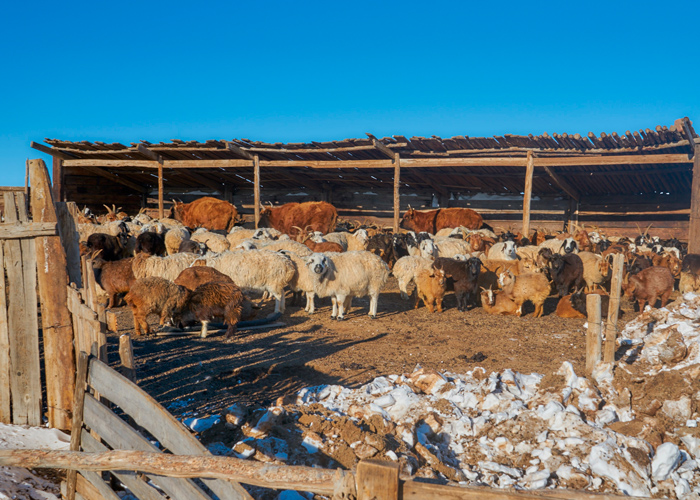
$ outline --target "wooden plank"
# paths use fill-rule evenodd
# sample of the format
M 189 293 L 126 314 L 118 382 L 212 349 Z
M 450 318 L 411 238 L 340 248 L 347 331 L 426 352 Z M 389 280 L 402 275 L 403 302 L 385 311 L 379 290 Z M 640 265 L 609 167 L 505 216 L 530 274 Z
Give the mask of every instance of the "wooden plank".
M 615 357 L 616 346 L 617 324 L 619 311 L 624 264 L 624 254 L 616 254 L 613 259 L 613 265 L 610 294 L 608 316 L 605 331 L 605 345 L 604 349 L 603 362 L 608 363 L 615 363 Z
M 69 283 L 75 283 L 77 287 L 82 287 L 82 276 L 80 264 L 79 235 L 77 231 L 74 213 L 78 211 L 75 202 L 55 202 L 55 207 L 58 223 L 58 232 L 60 236 L 60 240 L 66 256 L 66 265 Z
M 537 162 L 537 166 L 557 167 L 599 165 L 599 166 L 612 165 L 665 164 L 671 164 L 692 163 L 687 154 L 661 154 L 639 155 L 626 155 L 612 154 L 604 156 L 592 156 L 584 154 L 580 156 L 558 157 L 548 157 L 538 158 Z
M 74 390 L 73 407 L 73 412 L 71 426 L 71 432 L 70 451 L 80 451 L 80 446 L 81 434 L 83 423 L 83 417 L 84 399 L 87 388 L 88 356 L 84 351 L 79 357 L 77 363 L 76 382 Z M 66 479 L 67 487 L 67 500 L 74 500 L 76 488 L 77 474 L 77 470 L 68 470 Z
M 356 481 L 357 500 L 398 500 L 399 496 L 399 467 L 397 463 L 377 460 L 362 460 L 357 464 Z
M 64 191 L 64 177 L 63 160 L 57 156 L 53 156 L 52 161 L 52 166 L 53 172 L 52 176 L 53 182 L 53 198 L 58 201 L 63 201 Z
M 112 471 L 110 472 L 119 480 L 140 500 L 163 500 L 165 497 L 160 494 L 157 490 L 140 477 L 132 472 L 122 471 L 118 472 Z M 90 433 L 83 429 L 81 433 L 81 446 L 84 451 L 94 453 L 106 452 L 110 450 L 94 438 Z
M 161 454 L 158 449 L 107 408 L 96 400 L 92 395 L 86 394 L 85 400 L 84 419 L 87 426 L 99 435 L 102 440 L 115 450 L 131 450 Z M 164 476 L 153 476 L 151 481 L 173 498 L 179 500 L 211 500 L 195 483 Z M 140 470 L 135 462 L 127 466 L 116 470 Z
M 98 473 L 91 471 L 84 471 L 79 471 L 80 475 L 91 487 L 87 487 L 81 480 L 80 486 L 77 488 L 85 498 L 105 500 L 121 500 L 120 498 L 101 477 Z
M 90 385 L 103 396 L 115 404 L 132 417 L 137 424 L 146 429 L 169 450 L 176 454 L 191 455 L 205 455 L 209 454 L 208 450 L 177 420 L 157 403 L 153 398 L 127 379 L 98 360 L 93 360 L 90 367 L 89 378 Z M 212 480 L 205 480 L 205 484 L 221 498 L 250 498 L 246 491 L 238 484 Z
M 93 168 L 102 167 L 132 167 L 151 168 L 156 169 L 158 165 L 158 161 L 144 160 L 126 160 L 104 159 L 78 159 L 73 158 L 69 159 L 65 159 L 63 165 L 65 167 L 80 167 L 93 173 L 98 173 L 91 169 Z
M 394 153 L 394 172 L 393 187 L 394 191 L 393 224 L 393 229 L 394 233 L 399 233 L 400 215 L 400 181 L 401 161 L 399 153 Z
M 119 354 L 122 367 L 121 373 L 132 382 L 136 382 L 136 376 L 132 342 L 129 334 L 122 334 L 119 339 Z
M 577 201 L 579 201 L 581 197 L 580 193 L 573 187 L 564 179 L 550 168 L 543 165 L 543 168 L 551 178 L 557 186 L 563 190 L 564 192 Z M 542 166 L 539 164 L 540 160 L 539 157 L 537 161 L 538 165 L 536 166 Z
M 163 165 L 161 161 L 158 164 L 158 218 L 160 219 L 164 218 L 163 190 Z
M 10 367 L 10 337 L 8 328 L 7 307 L 7 294 L 5 281 L 4 260 L 4 244 L 0 240 L 0 423 L 12 424 L 10 382 L 11 378 Z
M 23 223 L 16 223 L 12 224 L 4 223 L 0 223 L 0 239 L 9 239 L 32 238 L 42 236 L 54 236 L 58 234 L 57 225 L 56 223 L 46 222 L 27 222 Z
M 36 303 L 36 257 L 29 259 L 23 255 L 23 250 L 29 252 L 29 245 L 22 246 L 21 240 L 6 240 L 5 245 L 5 266 L 12 297 L 9 303 L 7 316 L 10 348 L 12 418 L 13 424 L 26 425 L 41 425 L 40 404 L 41 390 L 39 376 L 38 331 Z M 17 201 L 13 193 L 4 193 L 5 211 L 5 221 L 18 222 L 18 208 L 24 212 L 24 193 L 17 193 Z M 34 262 L 32 273 L 26 272 L 24 266 Z M 33 283 L 34 287 L 27 290 L 27 286 Z M 38 399 L 35 393 L 38 386 Z
M 586 345 L 586 373 L 590 376 L 597 365 L 601 360 L 601 347 L 602 345 L 601 330 L 602 323 L 601 318 L 601 296 L 597 294 L 590 294 L 586 297 L 587 307 L 587 313 L 588 323 Z
M 255 154 L 254 159 L 254 216 L 255 228 L 258 228 L 259 223 L 260 219 L 260 209 L 261 205 L 260 194 L 260 163 L 259 156 Z
M 68 281 L 66 256 L 59 236 L 46 236 L 31 241 L 36 243 L 36 250 L 32 254 L 37 266 L 38 288 L 41 301 L 42 325 L 44 345 L 45 373 L 49 426 L 61 429 L 70 429 L 70 411 L 72 406 L 75 372 L 75 360 L 73 348 L 73 332 L 71 316 L 67 306 L 67 292 L 65 286 Z M 29 160 L 29 170 L 32 188 L 31 195 L 32 212 L 36 222 L 57 224 L 58 219 L 53 202 L 48 172 L 44 160 Z
M 693 169 L 691 195 L 691 199 L 690 220 L 688 238 L 688 253 L 700 253 L 700 144 L 696 144 L 694 148 Z
M 530 215 L 532 192 L 532 185 L 534 170 L 534 156 L 532 152 L 528 150 L 527 157 L 527 164 L 525 176 L 525 180 L 523 202 L 523 214 L 522 233 L 524 237 L 529 237 L 530 231 Z
M 227 148 L 231 151 L 248 160 L 254 160 L 254 155 L 249 152 L 230 142 L 226 142 Z
M 64 152 L 59 151 L 53 148 L 48 147 L 42 144 L 31 141 L 30 143 L 30 147 L 39 151 L 57 158 L 65 159 L 69 159 L 76 158 L 72 154 Z

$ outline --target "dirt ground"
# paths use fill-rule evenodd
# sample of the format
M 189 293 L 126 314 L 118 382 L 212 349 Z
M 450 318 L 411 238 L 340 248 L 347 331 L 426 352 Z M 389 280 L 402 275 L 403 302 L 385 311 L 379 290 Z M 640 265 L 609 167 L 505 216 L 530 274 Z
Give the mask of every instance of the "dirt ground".
M 445 312 L 430 314 L 423 305 L 414 311 L 412 299 L 404 302 L 400 297 L 395 279 L 391 278 L 380 298 L 378 317 L 373 320 L 367 316 L 369 299 L 354 299 L 352 310 L 341 323 L 330 318 L 330 299 L 317 299 L 317 312 L 310 316 L 299 306 L 289 306 L 281 319 L 287 326 L 271 330 L 243 332 L 232 342 L 226 342 L 220 333 L 202 339 L 197 335 L 132 337 L 139 385 L 176 416 L 217 413 L 234 403 L 265 405 L 308 386 L 330 384 L 358 387 L 378 376 L 411 372 L 416 364 L 443 371 L 464 372 L 481 365 L 489 372 L 509 368 L 525 373 L 549 373 L 558 369 L 563 361 L 571 361 L 577 373 L 583 372 L 585 361 L 585 332 L 583 319 L 562 319 L 553 314 L 558 298 L 550 296 L 545 305 L 545 317 L 532 318 L 532 306 L 525 305 L 523 317 L 487 315 L 481 308 L 459 313 L 452 291 L 444 298 Z M 127 306 L 113 310 L 118 314 L 119 334 L 132 332 L 132 316 Z M 119 364 L 117 334 L 109 333 L 109 361 L 114 367 Z M 631 304 L 623 299 L 621 325 L 635 316 Z M 263 317 L 272 311 L 274 302 L 268 301 L 258 317 Z

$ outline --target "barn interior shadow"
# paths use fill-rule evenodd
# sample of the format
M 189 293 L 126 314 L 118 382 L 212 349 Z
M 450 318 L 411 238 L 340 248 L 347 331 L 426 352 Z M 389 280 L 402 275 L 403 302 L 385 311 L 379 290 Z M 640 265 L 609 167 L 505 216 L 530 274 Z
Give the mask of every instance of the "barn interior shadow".
M 343 340 L 313 335 L 322 325 L 307 322 L 306 328 L 296 327 L 293 332 L 286 330 L 242 334 L 232 342 L 224 342 L 222 335 L 203 339 L 196 336 L 155 336 L 133 340 L 138 385 L 174 414 L 182 417 L 193 411 L 204 413 L 217 413 L 234 403 L 270 405 L 280 397 L 294 394 L 304 387 L 327 384 L 358 385 L 354 380 L 345 377 L 343 373 L 323 373 L 310 366 L 314 360 L 365 342 L 371 342 L 384 337 L 386 332 L 361 339 Z M 108 352 L 110 364 L 119 366 L 118 339 L 109 339 Z M 352 366 L 356 379 L 358 366 Z

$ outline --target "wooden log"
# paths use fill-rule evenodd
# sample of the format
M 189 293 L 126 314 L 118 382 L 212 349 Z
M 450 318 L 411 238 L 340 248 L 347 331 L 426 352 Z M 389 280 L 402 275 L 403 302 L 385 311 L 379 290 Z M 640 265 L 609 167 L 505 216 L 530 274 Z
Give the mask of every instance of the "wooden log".
M 75 360 L 73 348 L 73 330 L 71 316 L 67 306 L 67 298 L 66 285 L 68 281 L 66 257 L 60 236 L 37 237 L 35 254 L 41 307 L 43 331 L 47 399 L 49 426 L 61 429 L 70 429 L 70 411 L 72 406 L 75 372 Z M 30 160 L 29 165 L 32 189 L 31 204 L 35 221 L 56 224 L 58 220 L 53 202 L 47 167 L 42 160 Z
M 73 401 L 73 412 L 71 426 L 71 434 L 70 451 L 80 451 L 80 442 L 83 423 L 83 414 L 85 393 L 87 389 L 88 359 L 87 353 L 82 352 L 78 359 Z M 73 469 L 69 469 L 67 473 L 67 500 L 74 500 L 75 496 L 77 475 L 77 470 Z
M 524 237 L 529 237 L 530 231 L 530 211 L 531 205 L 532 185 L 534 170 L 534 156 L 532 152 L 528 150 L 527 157 L 527 166 L 525 175 L 525 179 L 523 203 L 523 214 L 522 233 Z
M 53 196 L 54 200 L 61 202 L 63 199 L 64 192 L 63 187 L 64 178 L 63 161 L 62 159 L 56 156 L 52 156 L 52 163 L 53 173 L 52 177 L 53 181 Z
M 397 463 L 377 460 L 362 460 L 358 463 L 356 475 L 356 482 L 357 500 L 398 500 L 399 496 L 399 467 Z
M 545 160 L 538 158 L 537 161 L 538 166 L 542 166 L 545 171 L 559 188 L 560 188 L 567 194 L 572 198 L 578 201 L 581 197 L 580 193 L 563 178 L 552 169 L 546 166 L 540 165 L 540 161 Z
M 133 382 L 136 382 L 136 375 L 133 351 L 133 347 L 130 335 L 124 334 L 119 337 L 119 354 L 121 362 L 121 373 L 128 379 Z
M 163 163 L 158 161 L 158 215 L 159 219 L 165 218 L 164 217 L 163 192 Z
M 117 314 L 111 311 L 107 311 L 105 314 L 106 319 L 106 323 L 108 331 L 116 333 L 119 329 L 118 320 Z
M 394 233 L 399 233 L 400 215 L 400 179 L 401 161 L 399 153 L 394 153 L 394 182 L 393 187 L 394 191 L 393 196 L 394 196 L 393 217 L 393 229 Z
M 69 283 L 75 283 L 77 287 L 82 287 L 82 276 L 80 264 L 79 236 L 76 228 L 76 224 L 74 214 L 78 209 L 74 202 L 56 202 L 55 207 L 58 223 L 58 230 L 66 257 L 66 264 Z
M 605 331 L 605 343 L 603 361 L 606 363 L 614 363 L 615 359 L 617 327 L 617 324 L 619 312 L 624 264 L 624 254 L 616 254 L 613 259 L 613 265 L 609 305 L 608 316 Z
M 0 240 L 0 423 L 12 424 L 10 382 L 11 378 L 10 365 L 10 336 L 8 328 L 7 307 L 7 295 L 5 279 L 4 264 L 4 244 Z
M 695 144 L 694 149 L 692 182 L 691 195 L 691 202 L 690 219 L 688 239 L 688 253 L 700 253 L 700 144 Z
M 589 376 L 601 360 L 601 349 L 602 345 L 601 328 L 602 324 L 601 315 L 601 296 L 596 294 L 590 294 L 586 297 L 587 307 L 587 312 L 588 324 L 586 344 L 586 372 Z
M 36 296 L 36 260 L 34 240 L 5 240 L 4 264 L 12 297 L 9 301 L 7 313 L 7 322 L 9 334 L 11 375 L 10 384 L 12 403 L 12 423 L 22 425 L 41 425 L 41 388 L 39 366 L 38 315 Z M 4 195 L 5 221 L 12 223 L 22 220 L 27 221 L 26 215 L 24 193 L 5 192 Z
M 259 224 L 260 218 L 260 176 L 260 163 L 259 156 L 255 154 L 254 159 L 254 216 L 255 228 L 257 229 Z

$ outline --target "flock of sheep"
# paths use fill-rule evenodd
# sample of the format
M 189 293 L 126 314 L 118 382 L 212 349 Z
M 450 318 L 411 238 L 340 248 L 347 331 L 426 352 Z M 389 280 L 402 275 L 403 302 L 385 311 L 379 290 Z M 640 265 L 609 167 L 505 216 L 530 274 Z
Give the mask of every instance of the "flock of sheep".
M 685 246 L 676 240 L 661 241 L 641 233 L 637 239 L 615 238 L 577 228 L 573 233 L 545 234 L 537 231 L 526 238 L 508 231 L 498 236 L 491 229 L 443 228 L 435 233 L 404 231 L 394 234 L 372 226 L 337 224 L 341 231 L 327 233 L 299 227 L 291 236 L 273 228 L 246 229 L 232 224 L 230 230 L 193 229 L 172 217 L 155 220 L 143 213 L 131 218 L 113 209 L 99 225 L 81 215 L 78 226 L 82 252 L 92 255 L 97 279 L 109 298 L 108 307 L 116 306 L 121 293 L 133 311 L 136 334 L 149 332 L 146 316 L 151 313 L 159 314 L 161 324 L 202 321 L 202 336 L 206 336 L 208 322 L 220 317 L 228 327 L 227 338 L 233 335 L 238 321 L 254 317 L 257 307 L 246 295 L 252 291 L 265 293 L 275 299 L 275 312 L 285 312 L 285 291 L 293 291 L 295 300 L 306 295 L 305 311 L 313 315 L 316 297 L 331 297 L 333 319 L 344 320 L 354 297 L 370 297 L 369 316 L 377 316 L 379 295 L 391 274 L 396 277 L 402 297 L 408 299 L 411 285 L 415 286 L 415 308 L 422 300 L 430 312 L 443 310 L 442 301 L 449 286 L 453 288 L 461 312 L 480 305 L 489 314 L 522 315 L 523 304 L 529 301 L 535 306 L 534 317 L 542 316 L 544 300 L 556 293 L 560 298 L 556 314 L 565 317 L 585 317 L 585 293 L 603 294 L 603 306 L 607 308 L 606 291 L 611 275 L 611 255 L 624 253 L 626 265 L 624 287 L 626 295 L 637 300 L 642 310 L 645 304 L 666 303 L 679 278 L 681 291 L 696 290 L 700 273 L 700 256 L 685 255 Z

